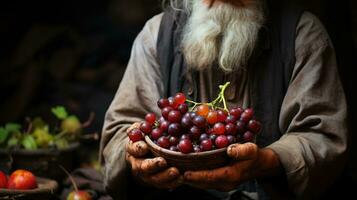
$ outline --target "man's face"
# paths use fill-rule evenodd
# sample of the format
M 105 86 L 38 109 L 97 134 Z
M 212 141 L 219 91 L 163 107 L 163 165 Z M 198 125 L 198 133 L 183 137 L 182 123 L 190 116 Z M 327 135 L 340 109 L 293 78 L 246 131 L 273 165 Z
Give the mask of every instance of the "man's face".
M 186 62 L 190 68 L 201 70 L 211 67 L 217 64 L 224 72 L 229 72 L 244 68 L 247 64 L 250 57 L 255 46 L 259 30 L 264 22 L 264 18 L 261 0 L 187 0 L 192 2 L 191 14 L 185 27 L 183 35 L 182 47 Z

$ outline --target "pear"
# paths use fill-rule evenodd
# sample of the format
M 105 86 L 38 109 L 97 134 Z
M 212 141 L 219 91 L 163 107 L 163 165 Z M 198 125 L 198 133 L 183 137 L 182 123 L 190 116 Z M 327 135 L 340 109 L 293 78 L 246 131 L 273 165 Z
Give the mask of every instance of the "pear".
M 75 135 L 80 133 L 82 129 L 82 125 L 78 118 L 76 116 L 72 115 L 63 120 L 61 124 L 61 129 L 66 132 L 66 133 Z

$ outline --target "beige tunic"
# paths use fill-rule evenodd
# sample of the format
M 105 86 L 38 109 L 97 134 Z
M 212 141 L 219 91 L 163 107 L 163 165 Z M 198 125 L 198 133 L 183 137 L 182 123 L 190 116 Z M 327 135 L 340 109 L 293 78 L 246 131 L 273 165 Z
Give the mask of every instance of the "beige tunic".
M 296 48 L 296 62 L 288 89 L 282 105 L 279 121 L 280 132 L 284 134 L 280 139 L 268 147 L 275 151 L 279 157 L 284 168 L 292 192 L 298 196 L 305 199 L 319 193 L 327 187 L 339 173 L 345 162 L 345 153 L 347 146 L 346 103 L 344 93 L 339 79 L 334 50 L 328 35 L 320 21 L 310 13 L 305 12 L 300 20 L 297 29 Z M 116 95 L 106 114 L 101 143 L 101 154 L 104 164 L 105 188 L 125 195 L 125 174 L 126 169 L 125 154 L 125 145 L 128 141 L 125 131 L 132 123 L 143 120 L 146 113 L 151 112 L 160 113 L 156 103 L 163 93 L 163 86 L 156 54 L 156 43 L 162 14 L 158 14 L 148 21 L 143 29 L 134 42 L 129 63 Z M 245 107 L 249 106 L 249 85 L 246 80 L 246 76 L 243 74 L 235 79 L 229 76 L 223 78 L 235 82 L 231 88 L 229 100 L 231 105 L 239 104 Z M 201 94 L 202 102 L 215 95 L 215 85 L 211 84 L 215 74 L 209 70 L 201 73 L 199 77 L 202 89 Z

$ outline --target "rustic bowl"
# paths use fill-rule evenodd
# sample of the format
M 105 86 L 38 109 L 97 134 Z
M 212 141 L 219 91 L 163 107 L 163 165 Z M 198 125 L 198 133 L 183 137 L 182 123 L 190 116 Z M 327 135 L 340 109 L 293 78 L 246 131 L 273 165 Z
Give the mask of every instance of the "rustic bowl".
M 41 177 L 36 177 L 37 183 L 38 183 L 38 187 L 34 189 L 26 190 L 22 190 L 4 189 L 0 189 L 0 200 L 4 199 L 21 200 L 46 200 L 53 199 L 58 188 L 58 183 L 54 180 Z
M 64 167 L 68 170 L 72 170 L 74 168 L 76 160 L 76 152 L 80 146 L 79 141 L 74 143 L 70 144 L 68 148 L 62 149 L 50 148 L 33 150 L 17 149 L 0 149 L 0 167 L 3 171 L 8 172 L 13 171 L 17 169 L 24 169 L 28 170 L 32 172 L 38 176 L 56 180 L 57 181 L 61 181 L 66 174 L 58 167 L 60 165 Z
M 210 151 L 204 152 L 184 154 L 180 152 L 176 152 L 165 149 L 161 147 L 156 144 L 147 136 L 145 136 L 145 140 L 154 156 L 161 157 L 165 158 L 169 165 L 170 166 L 177 167 L 181 172 L 188 171 L 194 171 L 212 169 L 216 168 L 221 167 L 227 164 L 229 160 L 227 154 L 226 155 L 227 148 L 218 149 Z

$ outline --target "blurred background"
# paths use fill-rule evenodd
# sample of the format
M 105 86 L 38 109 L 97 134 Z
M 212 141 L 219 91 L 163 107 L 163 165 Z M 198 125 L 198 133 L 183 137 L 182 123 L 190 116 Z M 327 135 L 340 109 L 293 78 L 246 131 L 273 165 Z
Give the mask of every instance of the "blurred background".
M 0 125 L 9 122 L 15 122 L 22 123 L 27 116 L 44 116 L 49 115 L 48 110 L 55 105 L 64 105 L 70 112 L 75 114 L 83 121 L 87 120 L 89 113 L 94 112 L 96 117 L 86 133 L 100 133 L 102 126 L 105 112 L 113 97 L 124 72 L 129 58 L 132 42 L 147 20 L 154 15 L 160 13 L 161 9 L 159 0 L 54 0 L 50 1 L 40 0 L 26 1 L 20 0 L 0 1 Z M 355 49 L 357 42 L 357 2 L 353 0 L 291 0 L 299 3 L 319 17 L 325 25 L 332 39 L 337 52 L 340 72 L 349 102 L 349 108 L 352 122 L 355 122 L 354 112 L 355 108 L 352 102 L 356 102 L 356 92 L 354 88 L 356 80 L 353 70 L 356 65 L 355 59 L 357 55 Z M 88 143 L 87 149 L 92 150 L 94 156 L 85 159 L 97 159 L 99 137 Z

